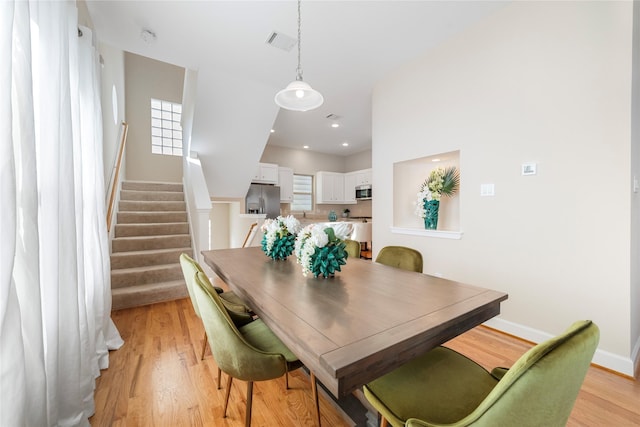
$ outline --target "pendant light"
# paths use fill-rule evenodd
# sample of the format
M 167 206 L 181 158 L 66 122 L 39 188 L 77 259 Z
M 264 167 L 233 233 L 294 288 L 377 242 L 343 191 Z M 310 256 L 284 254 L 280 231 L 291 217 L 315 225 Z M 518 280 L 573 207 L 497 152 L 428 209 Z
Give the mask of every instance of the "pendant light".
M 324 98 L 319 92 L 313 89 L 310 85 L 303 81 L 302 75 L 301 58 L 301 17 L 300 10 L 301 0 L 298 0 L 298 39 L 297 43 L 298 51 L 298 60 L 296 72 L 296 80 L 288 84 L 286 88 L 278 92 L 275 97 L 275 102 L 279 107 L 295 111 L 306 111 L 314 109 L 322 105 Z

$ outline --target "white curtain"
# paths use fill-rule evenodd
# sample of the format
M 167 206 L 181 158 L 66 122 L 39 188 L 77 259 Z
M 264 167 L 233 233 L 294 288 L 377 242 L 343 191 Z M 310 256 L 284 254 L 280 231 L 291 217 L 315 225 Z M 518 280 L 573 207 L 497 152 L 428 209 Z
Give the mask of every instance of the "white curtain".
M 0 355 L 0 426 L 62 426 L 89 425 L 88 419 L 94 412 L 93 396 L 96 376 L 108 365 L 108 350 L 121 347 L 122 341 L 109 315 L 111 306 L 108 241 L 107 237 L 98 64 L 90 30 L 83 28 L 79 38 L 75 1 L 0 1 Z

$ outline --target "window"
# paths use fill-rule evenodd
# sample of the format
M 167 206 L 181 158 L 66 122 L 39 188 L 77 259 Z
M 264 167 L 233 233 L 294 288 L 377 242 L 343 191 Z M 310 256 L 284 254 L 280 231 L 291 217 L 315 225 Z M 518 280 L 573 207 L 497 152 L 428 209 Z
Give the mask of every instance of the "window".
M 167 155 L 182 156 L 182 140 L 181 113 L 182 108 L 181 104 L 151 98 L 151 149 L 153 154 L 162 154 Z
M 311 211 L 313 206 L 312 202 L 313 196 L 313 180 L 312 176 L 306 175 L 301 175 L 293 174 L 293 200 L 291 206 L 291 211 Z

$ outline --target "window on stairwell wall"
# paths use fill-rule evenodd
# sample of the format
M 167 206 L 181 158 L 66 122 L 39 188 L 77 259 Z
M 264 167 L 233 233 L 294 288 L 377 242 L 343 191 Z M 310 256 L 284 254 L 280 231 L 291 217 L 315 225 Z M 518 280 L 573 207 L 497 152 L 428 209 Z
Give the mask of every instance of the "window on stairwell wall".
M 181 116 L 182 108 L 181 104 L 151 98 L 151 149 L 152 153 L 165 155 L 182 156 L 182 137 Z

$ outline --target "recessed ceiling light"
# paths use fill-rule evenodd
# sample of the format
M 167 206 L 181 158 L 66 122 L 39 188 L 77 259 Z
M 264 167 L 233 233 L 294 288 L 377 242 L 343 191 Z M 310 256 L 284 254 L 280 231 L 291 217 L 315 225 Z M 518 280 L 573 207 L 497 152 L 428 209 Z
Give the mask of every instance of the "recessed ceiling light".
M 343 142 L 342 145 L 344 147 L 348 147 L 349 145 L 349 143 L 347 142 Z
M 333 128 L 338 128 L 340 126 L 339 123 L 332 123 L 331 126 Z
M 432 162 L 439 162 L 442 160 L 438 158 L 434 158 L 436 159 L 432 159 Z
M 304 145 L 303 148 L 305 149 L 309 149 L 309 146 L 308 145 Z
M 270 132 L 273 133 L 276 131 L 273 129 L 271 129 Z

